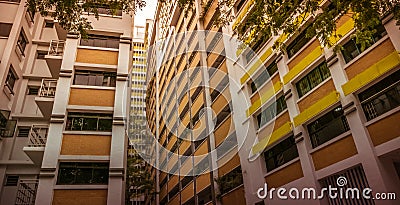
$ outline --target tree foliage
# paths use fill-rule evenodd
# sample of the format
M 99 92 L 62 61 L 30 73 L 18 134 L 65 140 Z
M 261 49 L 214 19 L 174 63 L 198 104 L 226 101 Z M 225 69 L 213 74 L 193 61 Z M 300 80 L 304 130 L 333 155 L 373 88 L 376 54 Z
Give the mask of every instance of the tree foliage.
M 260 38 L 268 38 L 272 35 L 279 35 L 281 31 L 286 36 L 298 33 L 300 27 L 310 15 L 313 18 L 310 26 L 306 32 L 308 37 L 315 36 L 320 39 L 323 45 L 331 47 L 336 43 L 330 39 L 341 38 L 340 34 L 336 33 L 336 20 L 345 15 L 351 16 L 354 20 L 356 33 L 354 35 L 358 43 L 365 47 L 372 43 L 372 37 L 376 32 L 375 28 L 380 24 L 383 17 L 389 15 L 393 15 L 399 25 L 400 15 L 400 0 L 329 0 L 330 4 L 323 7 L 320 4 L 324 1 L 318 0 L 255 0 L 253 8 L 247 15 L 245 20 L 234 29 L 240 39 L 248 43 L 260 40 Z M 277 48 L 282 48 L 282 41 L 277 41 L 274 46 Z M 252 41 L 245 41 L 250 38 Z
M 334 46 L 336 43 L 331 41 L 331 37 L 340 38 L 340 34 L 336 33 L 336 20 L 345 15 L 352 16 L 355 24 L 355 33 L 356 41 L 362 45 L 362 47 L 366 47 L 372 43 L 372 37 L 376 31 L 376 27 L 381 23 L 381 19 L 388 15 L 392 15 L 397 20 L 397 24 L 400 24 L 400 0 L 329 0 L 329 6 L 321 7 L 322 0 L 254 0 L 253 5 L 243 21 L 233 28 L 239 39 L 249 45 L 262 41 L 269 38 L 273 35 L 278 35 L 282 33 L 286 36 L 292 35 L 300 32 L 299 28 L 306 20 L 310 15 L 313 19 L 311 25 L 307 31 L 307 37 L 314 36 L 319 38 L 324 46 Z M 234 1 L 228 0 L 221 0 L 218 4 L 220 13 L 231 14 L 229 15 L 218 15 L 218 19 L 213 23 L 217 26 L 226 26 L 230 24 L 234 18 L 233 13 L 233 7 Z M 192 0 L 179 0 L 182 8 L 192 4 Z M 281 41 L 277 40 L 274 46 L 276 48 L 285 48 Z
M 142 9 L 147 3 L 143 0 L 28 0 L 27 3 L 28 10 L 33 13 L 40 13 L 42 16 L 46 16 L 50 15 L 59 22 L 60 26 L 69 32 L 75 32 L 80 34 L 85 37 L 87 34 L 87 30 L 92 29 L 91 23 L 85 15 L 91 13 L 99 20 L 99 8 L 104 8 L 108 9 L 114 15 L 118 10 L 122 10 L 122 11 L 132 15 L 138 10 L 136 9 Z

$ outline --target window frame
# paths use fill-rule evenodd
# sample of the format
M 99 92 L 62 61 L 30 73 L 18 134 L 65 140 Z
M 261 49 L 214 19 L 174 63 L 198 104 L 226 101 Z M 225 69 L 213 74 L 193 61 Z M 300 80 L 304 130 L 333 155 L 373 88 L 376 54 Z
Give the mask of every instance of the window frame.
M 334 139 L 344 133 L 348 132 L 350 129 L 346 116 L 344 115 L 344 111 L 341 105 L 334 108 L 325 114 L 318 118 L 313 121 L 306 126 L 309 138 L 313 149 L 317 148 L 322 146 L 331 140 Z M 324 134 L 320 136 L 315 135 L 325 130 L 327 130 L 328 135 Z M 333 130 L 329 130 L 330 126 L 334 128 Z M 337 123 L 341 123 L 339 127 Z M 317 128 L 313 128 L 314 125 Z M 329 136 L 330 133 L 333 136 Z M 318 141 L 321 140 L 323 141 Z
M 93 86 L 106 87 L 115 87 L 116 85 L 117 73 L 115 72 L 95 71 L 89 70 L 76 70 L 74 73 L 73 85 Z M 77 82 L 77 77 L 78 77 L 80 76 L 82 77 L 81 81 L 83 81 L 83 77 L 87 78 L 86 80 L 86 84 Z M 98 81 L 97 83 L 99 77 L 102 77 L 102 84 L 98 86 Z M 94 84 L 90 84 L 93 77 L 95 78 L 94 80 Z
M 371 38 L 372 43 L 364 48 L 364 50 L 361 49 L 361 45 L 356 43 L 356 38 L 354 37 L 349 39 L 347 42 L 343 43 L 342 47 L 341 52 L 340 52 L 345 63 L 345 64 L 349 64 L 351 62 L 375 44 L 380 40 L 384 38 L 387 34 L 387 31 L 383 24 L 379 24 L 375 29 L 377 30 L 372 39 Z M 351 55 L 345 53 L 346 47 L 350 46 L 350 44 L 356 48 L 357 54 L 354 56 L 349 56 Z
M 16 83 L 18 79 L 17 73 L 16 75 L 14 68 L 10 63 L 9 71 L 8 71 L 5 83 L 5 86 L 7 86 L 11 93 L 12 94 L 14 94 L 14 88 Z
M 59 185 L 107 185 L 109 180 L 109 162 L 60 162 L 59 165 L 56 184 Z M 77 177 L 80 170 L 85 170 L 83 169 L 89 170 L 87 169 L 91 169 L 91 179 L 89 180 L 93 180 L 95 173 L 96 170 L 100 170 L 104 171 L 107 170 L 105 174 L 104 182 L 93 182 L 95 183 L 87 182 L 89 183 L 81 182 L 77 182 Z M 72 170 L 68 172 L 76 172 L 77 174 L 73 175 L 74 179 L 69 183 L 59 180 L 65 180 L 66 178 L 67 177 L 62 177 L 63 171 L 63 169 L 70 169 Z
M 0 22 L 0 38 L 8 38 L 12 29 L 13 24 L 11 23 L 6 23 Z
M 272 146 L 266 150 L 265 150 L 263 154 L 267 171 L 268 173 L 281 167 L 295 159 L 299 157 L 299 155 L 296 142 L 293 135 L 290 135 L 290 136 L 284 139 Z M 279 160 L 274 158 L 278 156 L 278 155 L 282 155 L 284 158 L 283 154 L 289 150 L 293 149 L 293 147 L 296 151 L 293 156 L 290 157 L 292 158 L 284 159 L 283 157 L 283 161 L 277 162 L 275 161 Z M 274 163 L 272 167 L 269 167 L 269 163 L 267 162 L 271 159 L 274 159 L 273 163 Z M 272 153 L 272 156 L 266 156 L 270 154 L 268 153 Z M 286 145 L 291 145 L 289 146 Z
M 69 112 L 67 118 L 67 120 L 65 128 L 66 131 L 85 131 L 104 132 L 112 132 L 113 114 L 105 113 L 94 113 L 74 112 Z M 89 127 L 91 125 L 85 124 L 85 123 L 85 119 L 89 124 L 89 119 L 91 120 L 95 119 L 96 121 L 96 129 L 85 129 L 85 125 Z M 100 120 L 104 121 L 108 120 L 110 124 L 110 128 L 104 129 L 105 128 L 100 129 Z M 74 129 L 74 125 L 75 121 L 79 121 L 76 123 L 80 124 L 80 129 Z M 94 121 L 91 122 L 92 124 Z M 79 126 L 76 127 L 79 128 Z
M 296 90 L 298 94 L 298 97 L 301 98 L 309 93 L 315 88 L 317 87 L 327 79 L 331 77 L 330 69 L 329 68 L 326 62 L 327 61 L 324 61 L 310 71 L 303 77 L 295 83 Z M 305 83 L 306 81 L 308 89 L 302 88 L 301 87 L 301 83 Z M 313 74 L 316 74 L 317 70 L 319 75 L 318 76 L 314 75 L 315 79 L 311 79 Z M 328 71 L 325 73 L 323 72 L 322 68 L 327 69 L 324 71 Z M 319 81 L 320 82 L 316 83 L 318 81 L 317 79 L 319 76 Z
M 260 129 L 266 125 L 274 119 L 280 114 L 284 112 L 287 108 L 287 104 L 284 95 L 282 95 L 264 109 L 263 109 L 257 114 L 255 116 L 258 128 L 259 129 Z M 265 116 L 265 115 L 269 116 L 270 119 L 269 120 L 267 116 L 267 120 L 262 123 L 261 124 L 263 115 Z M 277 113 L 272 113 L 275 112 Z
M 17 46 L 18 48 L 22 54 L 23 55 L 24 55 L 26 48 L 29 43 L 29 41 L 23 29 L 21 29 L 19 36 L 18 35 Z

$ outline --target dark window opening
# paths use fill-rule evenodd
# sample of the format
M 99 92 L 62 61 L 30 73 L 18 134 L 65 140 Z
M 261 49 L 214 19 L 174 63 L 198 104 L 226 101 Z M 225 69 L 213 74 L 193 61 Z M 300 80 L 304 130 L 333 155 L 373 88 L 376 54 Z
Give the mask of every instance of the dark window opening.
M 28 43 L 27 37 L 26 36 L 23 30 L 22 29 L 18 38 L 17 45 L 17 46 L 21 52 L 23 54 L 24 54 L 26 47 Z
M 16 74 L 14 73 L 14 69 L 12 65 L 11 64 L 6 78 L 5 84 L 9 89 L 12 93 L 13 95 L 13 92 L 12 92 L 14 88 L 17 78 Z
M 91 71 L 76 71 L 75 74 L 74 81 L 74 85 L 83 85 L 98 86 L 102 86 L 115 87 L 116 85 L 116 74 L 115 72 L 111 72 Z
M 349 126 L 341 106 L 339 106 L 313 122 L 307 126 L 312 145 L 313 149 L 336 137 L 345 132 L 349 130 Z
M 45 28 L 53 28 L 54 26 L 54 22 L 50 21 L 46 21 L 45 24 Z
M 399 106 L 400 106 L 400 69 L 398 71 L 383 79 L 358 95 L 365 115 L 368 121 L 373 119 Z
M 309 73 L 298 82 L 296 83 L 296 87 L 298 92 L 299 98 L 300 98 L 317 86 L 322 82 L 331 76 L 329 69 L 326 63 L 327 62 L 324 62 L 318 66 Z
M 5 186 L 16 186 L 18 185 L 19 177 L 18 175 L 7 175 L 6 178 Z
M 79 131 L 112 131 L 113 114 L 112 116 L 112 114 L 82 113 L 68 113 L 67 121 L 66 126 L 66 130 Z
M 243 177 L 241 167 L 242 166 L 238 166 L 238 167 L 231 171 L 227 174 L 217 179 L 217 182 L 219 186 L 221 194 L 223 194 L 227 193 L 237 187 L 243 184 Z
M 29 136 L 30 128 L 31 127 L 18 127 L 18 132 L 17 137 L 27 137 Z
M 286 139 L 280 142 L 266 151 L 264 153 L 265 161 L 267 169 L 268 173 L 269 172 L 275 169 L 296 158 L 299 156 L 296 144 L 293 136 L 291 136 Z
M 108 36 L 96 35 L 90 34 L 88 37 L 88 39 L 81 39 L 80 44 L 82 46 L 101 47 L 110 48 L 114 48 L 118 49 L 119 47 L 120 38 L 118 37 L 112 36 Z M 139 60 L 143 60 L 144 62 L 144 58 Z
M 10 32 L 12 28 L 12 24 L 6 23 L 0 23 L 0 37 L 9 37 Z
M 259 114 L 256 116 L 258 124 L 259 129 L 260 128 L 264 125 L 269 122 L 273 119 L 279 114 L 284 111 L 287 107 L 286 100 L 285 102 L 285 98 L 283 95 L 280 97 L 273 103 L 266 108 Z
M 72 185 L 93 184 L 104 185 L 108 184 L 109 167 L 109 163 L 102 163 L 80 162 L 61 162 L 59 165 L 59 169 L 58 173 L 57 182 L 58 185 Z
M 39 87 L 28 87 L 28 93 L 26 94 L 31 95 L 38 95 L 39 93 Z
M 384 37 L 387 33 L 383 25 L 379 25 L 376 29 L 376 33 L 374 34 L 369 46 L 367 45 L 363 50 L 361 44 L 359 44 L 357 43 L 355 38 L 353 38 L 343 45 L 341 52 L 343 56 L 346 63 L 348 63 L 359 55 L 363 52 L 368 48 L 374 44 L 379 40 Z
M 286 50 L 287 50 L 288 57 L 289 59 L 291 58 L 305 46 L 312 38 L 313 37 L 307 37 L 307 32 L 310 27 L 308 25 L 296 38 L 295 40 L 288 45 Z
M 276 62 L 274 61 L 264 70 L 261 73 L 252 83 L 251 81 L 251 87 L 252 93 L 256 92 L 270 77 L 278 71 L 278 68 Z

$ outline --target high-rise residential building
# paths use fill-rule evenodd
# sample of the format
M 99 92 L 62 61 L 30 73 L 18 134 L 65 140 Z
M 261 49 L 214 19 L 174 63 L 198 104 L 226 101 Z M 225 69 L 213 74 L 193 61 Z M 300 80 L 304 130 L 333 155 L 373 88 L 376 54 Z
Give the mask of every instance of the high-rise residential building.
M 142 158 L 146 151 L 145 149 L 147 145 L 148 133 L 146 117 L 146 74 L 147 42 L 146 44 L 149 26 L 152 24 L 152 20 L 148 19 L 146 21 L 146 26 L 139 26 L 135 25 L 133 36 L 133 60 L 131 76 L 131 101 L 129 127 L 128 158 L 132 158 L 132 160 L 128 160 L 128 163 L 135 163 L 133 164 L 128 164 L 127 167 L 134 167 L 136 172 L 135 174 L 142 178 L 147 178 L 143 172 L 146 172 L 146 161 Z M 132 203 L 136 205 L 144 204 L 148 193 L 144 189 L 140 189 L 140 185 L 135 184 L 135 180 L 129 181 L 129 177 L 134 177 L 127 174 L 128 180 L 127 178 L 129 188 L 133 196 L 129 196 Z
M 117 11 L 115 15 L 109 15 L 110 11 L 106 8 L 99 9 L 99 21 L 92 15 L 87 16 L 93 27 L 88 33 L 88 39 L 83 39 L 75 33 L 68 33 L 60 27 L 59 23 L 51 17 L 43 17 L 39 14 L 31 15 L 27 10 L 26 1 L 0 1 L 0 80 L 1 84 L 0 103 L 0 134 L 0 205 L 23 204 L 52 205 L 61 204 L 123 204 L 125 192 L 125 176 L 127 141 L 127 127 L 130 94 L 129 77 L 132 64 L 132 51 L 133 19 L 131 15 Z
M 400 34 L 399 27 L 391 15 L 382 18 L 382 24 L 378 26 L 371 45 L 364 50 L 354 39 L 354 22 L 350 14 L 335 20 L 339 38 L 332 40 L 344 49 L 338 51 L 322 45 L 317 37 L 306 37 L 304 30 L 313 20 L 313 15 L 306 15 L 306 21 L 295 35 L 265 36 L 261 41 L 250 44 L 247 50 L 238 45 L 235 38 L 237 26 L 246 22 L 246 14 L 252 12 L 254 0 L 236 1 L 232 12 L 234 18 L 230 24 L 221 28 L 212 25 L 218 16 L 216 0 L 196 1 L 187 14 L 173 1 L 159 2 L 150 39 L 150 48 L 148 62 L 147 116 L 150 129 L 159 143 L 155 146 L 156 166 L 152 171 L 155 177 L 157 194 L 153 199 L 154 204 L 362 204 L 397 204 L 399 200 L 348 199 L 330 198 L 326 195 L 322 200 L 294 199 L 289 198 L 284 201 L 276 196 L 278 188 L 295 188 L 301 191 L 305 188 L 320 190 L 329 186 L 336 188 L 343 186 L 360 189 L 371 188 L 373 193 L 391 193 L 400 194 L 400 128 L 398 124 L 400 117 Z M 228 152 L 212 154 L 211 150 L 216 149 L 224 143 L 238 143 L 238 149 Z M 266 187 L 276 190 L 263 199 L 258 196 L 259 189 Z M 287 51 L 277 51 L 272 48 L 276 40 L 283 41 Z M 199 166 L 213 171 L 188 175 L 188 171 L 196 170 Z M 322 8 L 328 7 L 331 1 L 320 1 Z M 185 156 L 194 156 L 194 160 L 186 160 Z M 203 161 L 197 156 L 205 155 Z M 199 66 L 207 69 L 192 69 Z M 206 32 L 190 33 L 197 30 Z M 212 34 L 215 30 L 222 34 Z

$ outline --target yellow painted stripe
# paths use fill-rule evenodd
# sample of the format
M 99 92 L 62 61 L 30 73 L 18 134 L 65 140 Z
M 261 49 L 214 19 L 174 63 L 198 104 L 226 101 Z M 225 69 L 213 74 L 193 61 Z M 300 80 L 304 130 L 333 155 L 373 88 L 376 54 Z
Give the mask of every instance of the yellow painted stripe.
M 339 101 L 340 97 L 340 94 L 336 91 L 334 91 L 329 94 L 321 99 L 298 115 L 293 119 L 295 127 L 297 127 L 318 114 L 330 106 L 334 104 Z
M 264 93 L 261 96 L 261 97 L 250 106 L 246 113 L 247 117 L 248 117 L 251 115 L 259 108 L 265 103 L 269 101 L 278 91 L 282 89 L 283 85 L 280 81 L 276 83 L 269 89 Z
M 332 44 L 336 44 L 340 39 L 351 31 L 354 27 L 354 20 L 351 18 L 348 20 L 341 26 L 336 30 L 336 33 L 338 37 L 335 38 L 334 36 L 330 37 L 329 40 Z
M 323 54 L 322 49 L 320 46 L 317 46 L 316 48 L 301 61 L 290 70 L 283 78 L 284 85 L 290 82 L 293 79 L 302 71 L 313 62 Z
M 238 25 L 243 19 L 245 17 L 249 10 L 252 6 L 255 0 L 251 0 L 247 2 L 247 3 L 241 12 L 240 12 L 232 26 L 232 29 L 235 30 Z
M 252 151 L 253 155 L 261 152 L 268 146 L 274 143 L 290 132 L 292 131 L 292 123 L 290 122 L 288 122 L 286 123 L 277 129 L 269 136 L 267 136 L 264 138 L 258 143 L 252 147 Z
M 364 71 L 348 81 L 346 84 L 342 85 L 342 87 L 343 91 L 346 96 L 356 91 L 370 82 L 386 73 L 400 64 L 400 60 L 399 51 L 395 51 L 373 65 Z
M 273 52 L 273 51 L 272 47 L 271 47 L 267 49 L 260 57 L 250 68 L 241 79 L 241 84 L 243 84 L 249 79 L 252 74 L 254 74 L 261 65 L 264 64 L 264 63 Z

